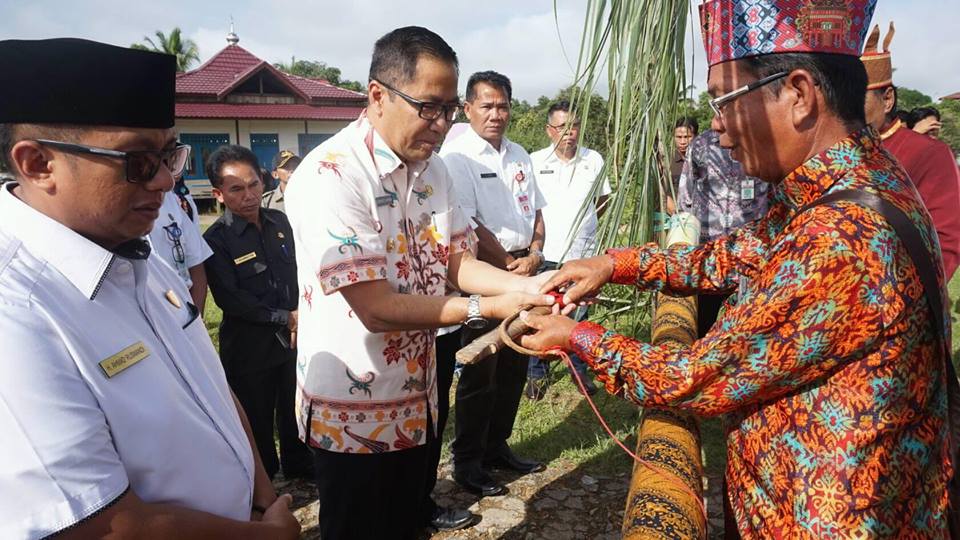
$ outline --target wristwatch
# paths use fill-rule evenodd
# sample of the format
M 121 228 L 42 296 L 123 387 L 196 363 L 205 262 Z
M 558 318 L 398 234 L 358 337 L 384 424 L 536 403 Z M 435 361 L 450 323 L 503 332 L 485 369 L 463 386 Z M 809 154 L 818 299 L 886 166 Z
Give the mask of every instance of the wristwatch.
M 533 255 L 537 256 L 539 263 L 543 263 L 545 260 L 545 258 L 541 250 L 534 249 L 530 248 L 532 249 L 529 249 L 529 255 Z
M 481 329 L 485 328 L 487 324 L 487 320 L 481 316 L 480 301 L 481 295 L 469 295 L 467 307 L 467 317 L 464 324 L 469 328 L 474 329 Z

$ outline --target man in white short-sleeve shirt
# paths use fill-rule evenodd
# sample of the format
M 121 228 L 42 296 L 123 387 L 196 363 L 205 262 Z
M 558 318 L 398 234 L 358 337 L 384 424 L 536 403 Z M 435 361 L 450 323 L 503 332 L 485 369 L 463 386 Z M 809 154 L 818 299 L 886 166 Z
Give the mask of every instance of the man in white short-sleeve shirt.
M 288 509 L 289 497 L 277 498 L 253 450 L 249 430 L 227 383 L 212 343 L 181 279 L 151 251 L 145 237 L 157 219 L 164 195 L 186 163 L 189 149 L 177 144 L 174 129 L 175 57 L 74 39 L 0 42 L 0 73 L 19 76 L 16 85 L 0 84 L 0 157 L 16 179 L 0 188 L 0 434 L 0 538 L 39 538 L 56 534 L 58 538 L 296 538 L 300 527 Z
M 611 191 L 607 178 L 602 176 L 604 162 L 599 153 L 579 145 L 580 121 L 570 115 L 570 102 L 562 100 L 550 105 L 547 114 L 546 134 L 552 142 L 549 146 L 531 154 L 539 188 L 551 203 L 543 211 L 546 234 L 544 269 L 555 270 L 563 261 L 590 257 L 595 254 L 598 217 Z M 547 373 L 548 363 L 536 357 L 531 357 L 527 375 L 526 397 L 537 401 L 544 396 L 548 381 Z M 594 394 L 597 390 L 586 366 L 575 354 L 572 359 L 588 394 Z M 585 318 L 587 309 L 583 305 L 572 316 L 578 320 Z
M 288 182 L 286 208 L 294 234 L 300 295 L 299 309 L 297 410 L 301 434 L 314 451 L 319 499 L 319 525 L 322 537 L 359 539 L 412 538 L 427 524 L 444 529 L 462 528 L 474 520 L 468 511 L 437 508 L 429 498 L 430 452 L 440 444 L 433 329 L 463 322 L 483 326 L 485 317 L 504 318 L 525 304 L 552 304 L 551 296 L 507 291 L 537 291 L 543 280 L 501 271 L 472 257 L 475 235 L 457 204 L 444 162 L 433 154 L 458 111 L 456 54 L 439 35 L 420 27 L 404 27 L 384 35 L 375 44 L 367 90 L 369 105 L 360 118 L 308 154 Z M 472 297 L 444 296 L 448 284 Z
M 473 220 L 479 241 L 478 259 L 521 275 L 535 275 L 543 262 L 544 224 L 542 209 L 546 203 L 538 187 L 530 157 L 525 150 L 504 136 L 510 119 L 512 92 L 510 80 L 499 72 L 487 71 L 473 74 L 467 84 L 464 112 L 471 125 L 462 134 L 445 142 L 440 152 L 453 178 L 460 205 L 467 217 Z M 455 480 L 468 491 L 484 496 L 505 494 L 506 489 L 486 472 L 495 467 L 510 469 L 524 474 L 543 470 L 544 464 L 514 455 L 506 442 L 511 434 L 526 376 L 527 358 L 512 350 L 507 349 L 462 369 L 456 393 L 456 436 L 452 445 Z M 462 331 L 463 344 L 469 343 L 483 332 L 467 330 Z
M 201 235 L 198 227 L 190 219 L 182 208 L 177 194 L 171 191 L 165 194 L 159 215 L 148 237 L 153 251 L 177 272 L 189 290 L 193 302 L 203 314 L 208 285 L 203 263 L 213 252 Z

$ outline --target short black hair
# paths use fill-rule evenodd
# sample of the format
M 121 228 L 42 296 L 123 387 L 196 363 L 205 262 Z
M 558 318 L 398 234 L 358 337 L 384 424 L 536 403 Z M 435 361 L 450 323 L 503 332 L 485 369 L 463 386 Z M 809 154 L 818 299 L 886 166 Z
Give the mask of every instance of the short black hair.
M 449 63 L 458 71 L 459 65 L 456 53 L 439 35 L 425 28 L 416 26 L 409 26 L 396 29 L 379 38 L 375 43 L 369 73 L 369 80 L 377 80 L 392 85 L 400 85 L 410 81 L 416 76 L 417 62 L 422 55 L 427 55 Z
M 480 83 L 485 83 L 498 88 L 506 94 L 508 99 L 512 101 L 512 86 L 509 78 L 495 71 L 490 70 L 473 73 L 468 80 L 466 90 L 465 101 L 472 101 L 476 95 L 475 86 Z
M 934 107 L 916 107 L 907 115 L 907 121 L 908 127 L 913 128 L 917 123 L 926 118 L 933 116 L 939 121 L 941 120 L 941 115 L 938 109 Z
M 547 122 L 549 123 L 551 119 L 554 112 L 561 111 L 569 113 L 570 109 L 570 101 L 563 99 L 552 103 L 549 107 L 547 111 Z
M 852 129 L 860 127 L 865 124 L 865 103 L 867 80 L 866 71 L 861 60 L 857 56 L 827 53 L 781 53 L 750 57 L 740 60 L 758 79 L 780 72 L 790 72 L 801 69 L 810 73 L 816 81 L 824 97 L 827 106 L 847 127 Z M 783 85 L 783 78 L 770 84 L 766 88 L 777 96 Z
M 13 144 L 13 132 L 12 125 L 8 124 L 0 123 L 0 172 L 9 171 L 12 173 L 12 168 L 9 163 L 10 159 L 10 154 Z
M 675 129 L 683 127 L 691 130 L 694 136 L 699 133 L 699 125 L 698 121 L 694 118 L 689 116 L 682 116 L 676 121 L 675 125 Z
M 223 182 L 222 170 L 225 165 L 229 163 L 244 163 L 250 165 L 253 171 L 260 175 L 262 174 L 260 165 L 256 156 L 251 150 L 245 147 L 237 145 L 225 145 L 218 148 L 209 155 L 205 164 L 205 171 L 210 182 L 214 188 L 220 189 Z

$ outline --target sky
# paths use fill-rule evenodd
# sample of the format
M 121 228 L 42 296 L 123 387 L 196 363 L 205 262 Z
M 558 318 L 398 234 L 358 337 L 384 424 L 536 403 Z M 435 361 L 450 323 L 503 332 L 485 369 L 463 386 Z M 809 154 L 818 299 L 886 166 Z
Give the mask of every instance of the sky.
M 574 79 L 587 0 L 403 0 L 351 0 L 347 1 L 315 0 L 166 0 L 162 2 L 138 2 L 127 0 L 0 0 L 0 39 L 35 39 L 55 37 L 80 37 L 127 46 L 158 30 L 166 32 L 177 26 L 199 45 L 201 60 L 205 61 L 225 46 L 232 18 L 241 46 L 269 62 L 289 62 L 291 58 L 322 61 L 340 68 L 345 79 L 365 81 L 374 40 L 395 27 L 410 25 L 423 25 L 443 36 L 457 52 L 461 62 L 461 90 L 470 72 L 492 69 L 511 77 L 516 98 L 534 102 L 541 95 L 552 97 Z M 898 30 L 891 46 L 897 85 L 918 89 L 936 99 L 960 90 L 960 41 L 957 37 L 960 3 L 955 0 L 880 0 L 873 20 L 880 23 L 885 33 L 889 20 L 895 20 Z M 705 88 L 705 64 L 701 36 L 687 32 L 687 81 L 699 90 Z M 693 7 L 701 0 L 690 0 Z

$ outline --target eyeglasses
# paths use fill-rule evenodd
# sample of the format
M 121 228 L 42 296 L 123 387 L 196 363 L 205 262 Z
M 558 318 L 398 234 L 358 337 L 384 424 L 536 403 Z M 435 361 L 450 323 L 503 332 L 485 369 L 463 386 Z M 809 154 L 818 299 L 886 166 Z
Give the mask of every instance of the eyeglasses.
M 92 155 L 125 160 L 126 181 L 133 183 L 146 183 L 153 179 L 159 171 L 161 165 L 165 166 L 174 177 L 183 173 L 192 148 L 188 145 L 178 143 L 173 149 L 157 151 L 134 151 L 126 152 L 65 142 L 42 139 L 36 139 L 35 142 L 69 153 Z
M 568 130 L 577 129 L 577 130 L 581 128 L 581 122 L 576 122 L 572 124 L 563 123 L 565 124 L 552 125 L 548 123 L 547 126 L 562 132 Z
M 453 122 L 457 117 L 463 105 L 458 101 L 455 103 L 447 103 L 427 102 L 416 99 L 379 80 L 373 79 L 379 84 L 399 96 L 412 106 L 418 110 L 418 116 L 423 119 L 430 121 L 434 121 L 438 119 L 442 116 L 449 122 Z
M 182 231 L 178 224 L 174 221 L 171 221 L 170 225 L 163 226 L 167 239 L 172 243 L 172 252 L 174 259 L 177 263 L 182 264 L 185 262 L 185 254 L 181 243 Z M 173 216 L 168 217 L 173 220 Z
M 775 81 L 785 77 L 790 73 L 786 72 L 779 72 L 765 77 L 741 87 L 733 91 L 712 99 L 708 102 L 715 115 L 722 118 L 722 110 L 724 106 L 741 96 Z

